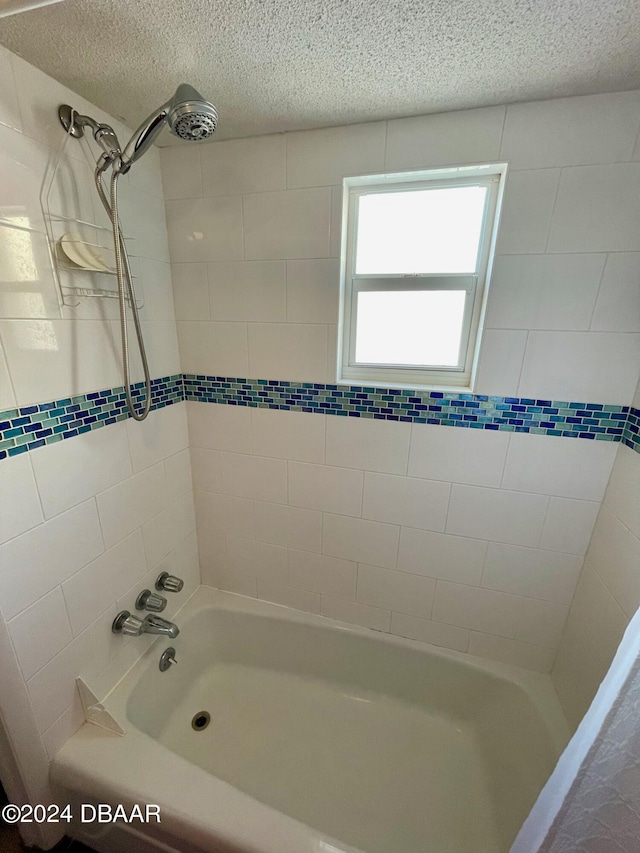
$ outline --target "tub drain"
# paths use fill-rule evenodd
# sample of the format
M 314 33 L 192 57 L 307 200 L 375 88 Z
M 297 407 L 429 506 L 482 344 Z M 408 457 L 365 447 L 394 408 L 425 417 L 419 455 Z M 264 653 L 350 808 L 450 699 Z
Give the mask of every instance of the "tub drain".
M 205 711 L 200 711 L 194 715 L 191 722 L 192 728 L 196 731 L 202 731 L 207 728 L 210 722 L 210 714 Z

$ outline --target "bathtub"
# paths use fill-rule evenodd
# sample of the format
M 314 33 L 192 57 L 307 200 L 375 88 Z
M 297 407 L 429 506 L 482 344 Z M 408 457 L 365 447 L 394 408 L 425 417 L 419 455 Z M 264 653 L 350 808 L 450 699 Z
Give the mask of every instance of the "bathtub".
M 176 641 L 158 640 L 103 703 L 125 732 L 121 737 L 87 723 L 64 745 L 52 764 L 52 779 L 62 801 L 71 803 L 77 817 L 82 803 L 153 804 L 160 806 L 161 823 L 84 825 L 75 819 L 71 834 L 103 853 L 167 851 L 186 853 L 506 853 L 568 740 L 568 731 L 548 676 L 451 652 L 201 586 L 175 619 L 182 631 Z M 178 664 L 162 674 L 158 667 L 160 654 L 174 645 Z M 211 721 L 199 730 L 191 724 L 198 712 L 208 712 Z

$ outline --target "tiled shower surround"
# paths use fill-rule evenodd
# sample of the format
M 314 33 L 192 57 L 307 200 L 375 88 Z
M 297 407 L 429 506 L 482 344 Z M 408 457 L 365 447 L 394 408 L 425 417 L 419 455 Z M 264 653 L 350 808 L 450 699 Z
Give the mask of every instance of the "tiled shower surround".
M 149 639 L 113 637 L 111 618 L 165 567 L 187 578 L 184 594 L 171 598 L 169 616 L 201 581 L 331 617 L 547 671 L 552 669 L 560 695 L 573 723 L 587 705 L 640 598 L 640 468 L 637 385 L 640 362 L 640 145 L 640 92 L 603 95 L 162 149 L 148 153 L 122 181 L 123 220 L 136 237 L 136 284 L 144 298 L 143 326 L 154 382 L 154 410 L 142 425 L 124 416 L 115 301 L 92 300 L 60 309 L 50 268 L 38 195 L 44 168 L 61 139 L 54 108 L 62 101 L 127 130 L 17 57 L 0 48 L 0 78 L 14 82 L 0 91 L 0 412 L 0 501 L 0 652 L 4 665 L 0 706 L 34 801 L 46 801 L 48 759 L 83 720 L 73 680 L 79 674 L 102 696 L 145 648 Z M 342 179 L 346 175 L 507 160 L 509 172 L 476 386 L 473 396 L 334 386 Z M 90 168 L 79 147 L 71 149 L 59 202 L 69 214 L 96 215 Z M 20 251 L 22 264 L 6 263 Z

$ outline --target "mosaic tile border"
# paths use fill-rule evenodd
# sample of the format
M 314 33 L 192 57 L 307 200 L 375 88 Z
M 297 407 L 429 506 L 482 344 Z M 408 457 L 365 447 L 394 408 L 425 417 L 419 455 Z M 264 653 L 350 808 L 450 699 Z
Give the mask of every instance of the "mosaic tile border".
M 126 408 L 124 385 L 114 388 L 13 409 L 0 412 L 0 460 L 39 448 L 129 418 Z M 152 401 L 150 409 L 155 410 L 184 400 L 183 379 L 181 374 L 151 380 Z M 144 396 L 144 382 L 132 385 L 132 396 L 135 402 Z
M 406 390 L 258 379 L 250 379 L 188 374 L 177 374 L 152 381 L 152 411 L 184 400 L 231 405 L 270 408 L 327 415 L 370 418 L 406 422 L 621 442 L 640 453 L 640 409 L 607 404 Z M 128 418 L 123 386 L 0 412 L 0 460 L 33 450 Z M 143 383 L 136 383 L 131 391 L 135 400 L 143 397 Z

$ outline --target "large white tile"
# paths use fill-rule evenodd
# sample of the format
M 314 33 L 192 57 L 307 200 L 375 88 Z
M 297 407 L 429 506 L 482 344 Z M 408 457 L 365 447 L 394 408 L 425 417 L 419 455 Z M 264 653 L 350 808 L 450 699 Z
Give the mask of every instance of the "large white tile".
M 47 164 L 49 152 L 43 145 L 8 127 L 0 125 L 0 178 L 3 188 L 3 195 L 0 205 L 0 219 L 11 223 L 43 231 L 44 225 L 42 209 L 39 205 L 39 189 Z M 65 163 L 60 174 L 65 175 Z
M 515 640 L 474 631 L 470 631 L 468 652 L 477 656 L 546 673 L 550 671 L 555 657 L 555 650 Z
M 343 559 L 389 568 L 394 568 L 396 564 L 399 534 L 398 526 L 343 516 L 326 514 L 324 518 L 323 531 L 323 553 Z
M 411 444 L 408 471 L 411 476 L 473 485 L 498 486 L 501 481 L 509 440 L 508 434 L 504 432 L 419 424 L 411 426 Z
M 458 584 L 445 582 L 440 580 L 437 584 L 432 614 L 432 620 L 510 638 L 515 638 L 523 599 L 509 594 Z
M 28 219 L 11 212 L 10 199 L 5 209 L 0 211 L 0 317 L 8 319 L 58 319 L 61 313 L 52 270 L 47 239 L 45 235 L 5 224 L 6 221 L 29 225 Z
M 423 642 L 463 652 L 467 650 L 469 639 L 469 633 L 467 629 L 435 622 L 407 614 L 392 612 L 390 632 L 396 635 Z
M 556 552 L 490 542 L 488 548 L 482 575 L 482 586 L 491 589 L 563 604 L 571 603 L 582 565 L 583 559 L 578 556 Z
M 430 532 L 411 528 L 402 528 L 399 548 L 398 567 L 401 571 L 477 586 L 480 582 L 487 545 L 485 541 L 444 534 Z
M 560 174 L 560 169 L 536 170 L 510 173 L 507 180 L 498 234 L 497 250 L 499 254 L 541 253 L 545 251 Z
M 587 549 L 599 509 L 599 503 L 555 497 L 551 497 L 539 543 L 541 548 L 578 555 L 584 555 Z
M 253 499 L 285 504 L 287 500 L 287 461 L 272 458 L 225 452 L 221 452 L 221 468 L 223 492 L 227 494 Z
M 3 49 L 0 53 L 0 77 L 4 82 L 0 96 L 0 122 L 18 130 L 21 130 L 22 125 L 19 108 L 19 101 L 14 79 L 10 53 Z
M 221 533 L 215 533 L 199 529 L 197 532 L 198 552 L 203 584 L 216 587 L 218 579 L 218 574 L 226 569 L 226 536 Z M 254 581 L 254 596 L 255 594 L 255 579 Z
M 260 501 L 254 501 L 255 539 L 261 541 L 290 547 L 320 553 L 322 545 L 322 512 Z
M 321 608 L 322 615 L 335 620 L 351 623 L 383 632 L 389 632 L 391 615 L 389 611 L 373 607 L 360 603 L 324 595 L 323 594 Z
M 326 458 L 327 464 L 393 474 L 406 474 L 411 428 L 409 424 L 366 418 L 344 417 L 328 417 L 326 429 Z
M 173 495 L 177 496 L 193 492 L 193 484 L 189 448 L 184 448 L 183 450 L 165 459 L 164 463 L 165 469 L 166 486 L 168 495 Z
M 190 443 L 192 447 L 251 453 L 251 410 L 247 407 L 243 407 L 195 402 L 187 403 Z
M 610 480 L 605 496 L 604 504 L 640 539 L 640 454 L 621 444 L 617 453 Z
M 286 262 L 286 318 L 288 322 L 309 323 L 322 323 L 333 324 L 337 323 L 340 282 L 339 275 L 339 263 L 337 259 L 291 260 Z
M 3 460 L 0 466 L 0 542 L 6 541 L 25 532 L 41 523 L 44 519 L 30 458 L 37 454 L 33 453 L 21 455 Z
M 559 644 L 569 609 L 568 605 L 534 599 L 524 598 L 520 612 L 516 639 L 520 641 L 556 649 Z
M 533 546 L 538 545 L 549 498 L 545 496 L 504 490 L 459 485 L 453 484 L 446 529 L 448 533 L 498 541 L 510 544 Z
M 640 163 L 625 163 L 594 166 L 582 166 L 564 169 L 562 173 L 549 236 L 548 252 L 568 252 L 633 251 L 638 249 L 637 235 L 640 229 Z
M 510 329 L 585 330 L 589 327 L 606 259 L 605 254 L 570 254 L 566 255 L 503 255 L 496 259 L 491 279 L 485 324 L 487 328 Z
M 200 158 L 201 146 L 168 146 L 160 149 L 162 176 L 162 182 L 165 199 L 174 199 L 197 198 L 202 196 L 202 179 Z
M 248 575 L 258 579 L 283 584 L 287 584 L 287 548 L 271 544 L 228 536 L 226 550 L 227 568 L 232 571 Z
M 306 590 L 291 587 L 284 584 L 275 583 L 268 581 L 258 580 L 257 585 L 257 597 L 263 600 L 269 601 L 299 610 L 319 614 L 321 610 L 321 598 L 320 594 Z
M 326 418 L 305 413 L 259 408 L 252 408 L 251 412 L 252 428 L 252 449 L 255 454 L 294 460 L 320 463 L 324 461 L 325 449 L 325 428 Z
M 640 360 L 640 335 L 634 334 L 571 332 L 537 332 L 529 333 L 518 396 L 588 402 L 605 402 L 611 404 L 628 404 L 633 396 L 637 380 L 637 366 Z
M 615 458 L 617 447 L 613 442 L 577 440 L 526 434 L 513 434 L 511 438 L 502 483 L 502 488 L 595 501 L 602 501 Z
M 176 326 L 174 320 L 166 321 L 142 321 L 142 332 L 150 370 L 151 378 L 172 376 L 181 372 L 179 347 Z M 120 365 L 120 326 L 119 322 L 112 323 L 113 335 L 118 353 L 118 376 L 117 385 L 122 385 L 122 371 Z M 131 360 L 131 382 L 142 382 L 144 377 L 142 367 L 134 355 Z M 131 320 L 128 325 L 129 341 L 135 341 L 135 330 Z
M 640 604 L 640 539 L 633 535 L 629 529 L 611 513 L 604 505 L 600 510 L 593 533 L 585 562 L 595 569 L 607 588 L 627 617 L 631 618 Z
M 11 381 L 7 363 L 1 341 L 0 342 L 0 411 L 4 411 L 16 407 L 16 400 Z
M 475 394 L 481 394 L 507 396 L 516 396 L 527 342 L 527 331 L 486 329 L 483 333 L 477 372 L 473 389 Z
M 435 593 L 436 583 L 434 579 L 363 564 L 358 565 L 357 600 L 368 605 L 416 616 L 426 619 L 430 617 Z
M 362 516 L 369 519 L 437 531 L 443 531 L 445 527 L 451 484 L 429 480 L 365 472 Z
M 97 496 L 98 512 L 106 546 L 110 547 L 152 518 L 165 508 L 167 501 L 164 466 L 157 464 L 108 489 Z
M 144 576 L 149 568 L 145 556 L 142 534 L 138 529 L 67 579 L 62 586 L 66 608 L 74 637 L 82 632 L 121 597 L 131 585 Z
M 277 322 L 286 320 L 286 300 L 285 261 L 220 261 L 208 265 L 210 297 L 210 312 L 212 320 L 221 321 Z
M 306 589 L 338 598 L 356 600 L 356 585 L 358 569 L 357 563 L 296 549 L 290 549 L 288 556 L 289 563 L 288 576 L 288 581 L 291 586 Z
M 186 495 L 171 504 L 163 511 L 143 525 L 142 529 L 147 563 L 152 568 L 157 565 L 162 558 L 175 548 L 196 529 L 193 495 Z
M 327 187 L 247 195 L 243 197 L 245 258 L 250 259 L 284 259 L 329 257 L 331 189 Z
M 490 161 L 498 158 L 504 118 L 504 107 L 490 107 L 479 109 L 451 112 L 389 121 L 385 165 L 386 169 L 426 168 L 443 165 L 457 165 L 462 163 Z
M 209 318 L 209 287 L 207 265 L 203 263 L 175 263 L 171 265 L 171 270 L 176 320 L 201 321 Z
M 326 325 L 263 323 L 249 323 L 248 328 L 249 364 L 250 375 L 257 378 L 267 378 L 319 382 L 326 381 L 327 355 L 327 329 Z
M 195 490 L 200 491 L 204 490 L 218 493 L 222 493 L 222 485 L 220 461 L 220 452 L 216 450 L 211 450 L 198 447 L 191 447 L 190 454 L 193 471 L 193 486 Z
M 382 171 L 384 164 L 386 129 L 385 121 L 368 124 L 352 125 L 291 133 L 286 134 L 287 186 L 291 188 L 333 185 L 340 183 L 343 177 L 350 175 L 375 173 Z
M 288 462 L 288 499 L 290 504 L 305 508 L 348 515 L 360 516 L 362 507 L 363 475 L 361 471 L 295 462 Z
M 520 169 L 618 162 L 630 160 L 640 119 L 640 98 L 637 92 L 621 92 L 579 97 L 561 98 L 530 103 L 508 105 L 500 154 L 501 158 L 508 160 L 512 168 Z
M 170 254 L 172 262 L 186 262 L 242 259 L 243 255 L 242 198 L 238 196 L 219 196 L 214 198 L 186 199 L 166 200 L 166 212 Z
M 60 586 L 56 588 L 9 622 L 8 626 L 19 663 L 26 681 L 68 644 L 73 638 Z
M 255 529 L 253 501 L 248 499 L 205 492 L 196 492 L 195 497 L 196 518 L 198 530 L 205 530 L 211 532 L 246 538 L 253 538 Z
M 165 407 L 151 412 L 148 418 L 141 423 L 128 419 L 126 425 L 134 474 L 139 472 L 186 448 L 188 444 L 188 433 L 185 407 L 182 403 Z
M 594 331 L 629 332 L 640 332 L 640 289 L 637 284 L 640 279 L 640 252 L 614 253 L 608 256 L 590 327 Z
M 2 603 L 2 611 L 6 619 L 12 618 L 99 555 L 104 549 L 95 501 L 90 500 L 15 538 L 0 547 L 0 599 Z
M 247 328 L 245 323 L 219 322 L 190 322 L 182 321 L 177 324 L 181 366 L 184 373 L 196 374 L 234 376 L 247 376 L 249 366 L 248 359 Z
M 141 318 L 150 321 L 175 321 L 175 317 L 171 265 L 167 262 L 145 258 L 139 265 L 140 284 L 144 299 L 144 307 L 140 314 Z
M 227 195 L 285 189 L 285 134 L 278 134 L 213 142 L 200 146 L 200 155 L 202 167 L 203 195 L 208 196 Z

